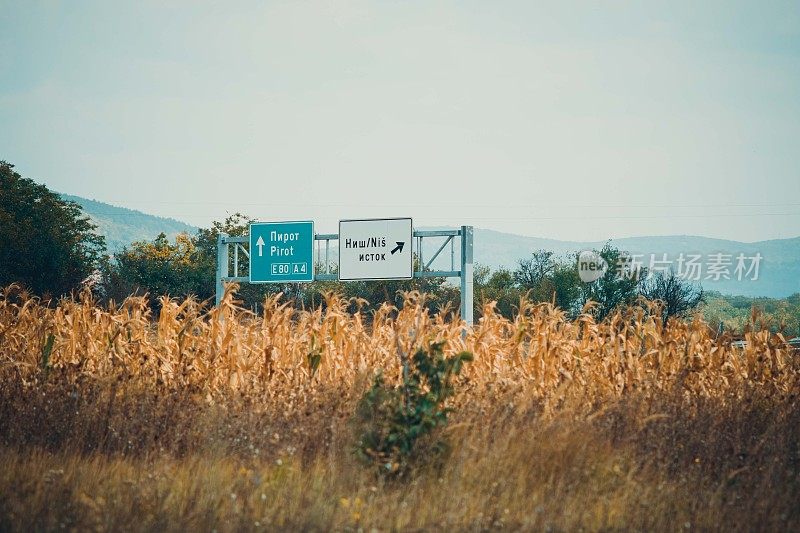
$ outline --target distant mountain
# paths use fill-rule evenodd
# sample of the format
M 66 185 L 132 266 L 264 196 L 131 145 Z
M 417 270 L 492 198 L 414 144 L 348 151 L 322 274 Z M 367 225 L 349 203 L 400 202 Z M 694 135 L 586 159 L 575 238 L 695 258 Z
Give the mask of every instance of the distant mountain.
M 656 261 L 662 260 L 665 253 L 667 261 L 676 267 L 678 258 L 682 253 L 686 260 L 692 255 L 701 255 L 701 277 L 706 278 L 713 254 L 723 254 L 722 259 L 730 262 L 723 270 L 727 270 L 731 279 L 700 279 L 704 288 L 725 294 L 781 298 L 800 292 L 800 237 L 748 243 L 694 236 L 652 236 L 615 239 L 610 241 L 611 245 L 642 257 L 636 257 L 645 267 L 649 266 L 652 255 Z M 600 250 L 606 241 L 565 241 L 517 235 L 479 228 L 475 228 L 474 239 L 474 261 L 495 269 L 502 267 L 511 269 L 515 268 L 519 260 L 540 249 L 551 251 L 567 260 L 572 260 L 573 254 L 583 250 Z M 760 254 L 762 258 L 758 267 L 758 279 L 752 280 L 753 273 L 736 280 L 735 270 L 739 253 L 745 255 L 746 267 L 750 267 L 750 258 Z M 449 248 L 446 254 L 444 250 L 434 264 L 436 268 L 450 269 Z M 428 258 L 435 252 L 441 239 L 425 245 L 425 254 Z M 456 262 L 461 260 L 456 246 Z M 420 229 L 445 229 L 440 227 Z
M 715 290 L 725 294 L 752 296 L 784 297 L 800 292 L 800 238 L 769 240 L 749 243 L 694 236 L 652 236 L 615 239 L 610 241 L 616 248 L 640 255 L 639 259 L 647 268 L 652 258 L 660 262 L 666 253 L 666 260 L 675 266 L 681 253 L 686 260 L 691 255 L 701 255 L 702 278 L 707 278 L 709 265 L 715 258 L 715 254 L 721 254 L 724 262 L 731 261 L 722 270 L 727 270 L 731 279 L 702 279 L 702 285 L 708 290 Z M 587 249 L 601 249 L 606 242 L 572 242 L 520 236 L 475 228 L 475 261 L 494 267 L 513 268 L 519 259 L 538 249 L 552 250 L 557 254 L 568 254 Z M 752 257 L 759 253 L 762 258 L 758 266 L 758 279 L 752 281 L 753 273 L 748 276 L 742 275 L 742 281 L 735 278 L 736 258 L 741 254 L 746 258 L 746 267 L 750 267 Z
M 655 236 L 613 239 L 610 244 L 633 254 L 640 254 L 644 266 L 648 266 L 652 253 L 658 261 L 667 253 L 667 261 L 675 262 L 680 254 L 698 254 L 702 256 L 702 276 L 706 277 L 710 254 L 720 253 L 730 255 L 729 275 L 733 279 L 701 280 L 705 288 L 726 294 L 782 298 L 800 292 L 800 237 L 748 243 L 694 236 Z M 152 240 L 163 231 L 171 240 L 180 232 L 195 233 L 198 228 L 177 220 L 149 215 L 141 212 L 75 196 L 61 194 L 63 198 L 77 202 L 99 227 L 99 231 L 105 236 L 109 251 L 115 252 L 137 240 Z M 474 235 L 474 258 L 476 262 L 496 269 L 501 267 L 513 269 L 521 259 L 540 249 L 549 250 L 568 260 L 578 251 L 603 248 L 604 241 L 565 241 L 511 234 L 476 227 Z M 740 254 L 753 258 L 758 252 L 762 257 L 758 270 L 759 280 L 735 279 L 736 257 Z M 444 239 L 426 239 L 424 250 L 426 263 Z M 450 255 L 448 246 L 432 266 L 445 270 L 450 269 Z M 331 246 L 331 257 L 336 258 L 336 247 Z M 455 261 L 460 262 L 460 254 L 456 246 Z M 445 229 L 439 227 L 419 229 Z
M 115 253 L 135 241 L 146 240 L 153 240 L 159 233 L 163 232 L 171 239 L 181 232 L 193 234 L 197 231 L 196 227 L 174 219 L 154 216 L 137 211 L 67 194 L 59 194 L 64 199 L 77 203 L 98 227 L 98 231 L 106 238 L 106 242 L 109 252 Z

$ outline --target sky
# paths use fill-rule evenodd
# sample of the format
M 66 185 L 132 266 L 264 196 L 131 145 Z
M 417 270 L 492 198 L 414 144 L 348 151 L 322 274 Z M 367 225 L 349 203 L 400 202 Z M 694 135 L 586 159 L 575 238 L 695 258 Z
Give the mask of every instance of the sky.
M 315 219 L 317 231 L 335 231 L 338 219 L 413 216 L 415 226 L 471 225 L 525 235 L 583 241 L 632 236 L 686 234 L 750 241 L 800 236 L 800 2 L 487 2 L 384 1 L 378 2 L 213 2 L 0 1 L 0 158 L 15 164 L 18 172 L 56 190 L 205 226 L 236 211 L 267 221 Z

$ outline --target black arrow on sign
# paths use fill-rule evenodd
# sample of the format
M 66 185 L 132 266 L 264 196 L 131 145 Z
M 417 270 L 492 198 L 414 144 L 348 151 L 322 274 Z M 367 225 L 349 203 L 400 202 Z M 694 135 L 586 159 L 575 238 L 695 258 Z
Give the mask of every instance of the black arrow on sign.
M 391 254 L 393 255 L 398 251 L 402 253 L 403 248 L 404 246 L 404 242 L 396 241 L 397 246 L 391 250 Z

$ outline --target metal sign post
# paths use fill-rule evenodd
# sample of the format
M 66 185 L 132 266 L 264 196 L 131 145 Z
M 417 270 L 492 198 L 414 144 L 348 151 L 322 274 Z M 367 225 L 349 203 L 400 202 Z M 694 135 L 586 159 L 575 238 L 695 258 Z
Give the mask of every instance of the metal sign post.
M 473 288 L 474 278 L 473 255 L 473 226 L 461 226 L 461 265 L 460 276 L 461 314 L 462 318 L 469 324 L 473 324 Z
M 452 278 L 460 278 L 460 317 L 468 324 L 473 324 L 473 280 L 474 276 L 473 255 L 473 226 L 462 226 L 458 229 L 413 231 L 411 241 L 416 240 L 415 250 L 418 257 L 419 269 L 412 272 L 413 278 L 441 277 Z M 217 243 L 216 300 L 218 306 L 224 293 L 224 283 L 229 282 L 246 283 L 250 282 L 250 276 L 242 274 L 238 259 L 240 251 L 250 258 L 250 250 L 244 246 L 250 246 L 250 235 L 233 237 L 220 233 Z M 330 241 L 340 241 L 340 234 L 316 234 L 313 239 L 318 243 L 317 262 L 321 261 L 323 256 L 318 246 L 324 241 L 324 261 L 319 271 L 313 272 L 313 281 L 335 281 L 339 279 L 338 274 L 331 272 L 330 253 Z M 450 246 L 450 270 L 430 270 L 433 263 L 448 245 Z M 426 260 L 423 248 L 424 239 L 445 239 L 430 258 Z M 460 265 L 456 270 L 455 245 L 456 237 L 460 242 Z M 411 253 L 411 242 L 405 244 Z

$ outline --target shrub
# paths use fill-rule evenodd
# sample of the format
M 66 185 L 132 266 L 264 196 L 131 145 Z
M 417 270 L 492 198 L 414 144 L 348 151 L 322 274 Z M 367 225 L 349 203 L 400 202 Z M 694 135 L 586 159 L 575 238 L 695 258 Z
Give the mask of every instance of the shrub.
M 410 360 L 401 351 L 402 369 L 401 383 L 394 385 L 387 384 L 382 373 L 378 373 L 371 387 L 362 398 L 357 408 L 356 417 L 362 431 L 357 447 L 356 454 L 365 461 L 378 467 L 382 473 L 401 474 L 409 464 L 420 439 L 432 433 L 436 428 L 446 424 L 450 408 L 445 405 L 446 400 L 454 394 L 453 377 L 459 373 L 464 363 L 473 360 L 473 355 L 466 351 L 450 357 L 445 357 L 443 351 L 444 341 L 431 344 L 426 352 L 420 347 Z M 447 447 L 439 440 L 430 449 L 441 451 Z

